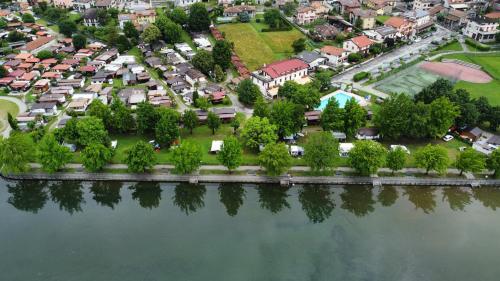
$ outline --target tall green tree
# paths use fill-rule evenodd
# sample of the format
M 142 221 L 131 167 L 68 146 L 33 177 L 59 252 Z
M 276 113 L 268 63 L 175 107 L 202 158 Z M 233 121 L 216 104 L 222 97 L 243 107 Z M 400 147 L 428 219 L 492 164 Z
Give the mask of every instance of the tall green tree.
M 428 104 L 439 98 L 445 97 L 449 97 L 450 94 L 453 90 L 453 83 L 447 79 L 442 78 L 435 80 L 435 82 L 428 86 L 423 89 L 418 93 L 414 97 L 416 101 L 421 101 Z
M 139 141 L 133 145 L 126 153 L 126 157 L 124 162 L 128 165 L 128 169 L 133 172 L 138 172 L 142 173 L 152 168 L 156 161 L 156 159 L 152 145 L 144 141 Z
M 277 129 L 275 125 L 271 124 L 267 118 L 253 117 L 247 120 L 241 134 L 241 136 L 244 141 L 244 145 L 249 148 L 255 151 L 259 149 L 259 145 L 267 145 L 271 143 L 275 143 L 278 137 L 276 133 Z
M 199 123 L 199 120 L 197 115 L 195 111 L 191 110 L 186 110 L 183 115 L 183 123 L 185 128 L 189 129 L 191 135 L 193 133 L 193 129 L 197 127 Z
M 330 71 L 320 71 L 315 74 L 313 83 L 315 84 L 320 91 L 326 91 L 330 89 L 331 85 L 331 79 L 333 75 L 334 74 Z
M 297 54 L 305 50 L 306 46 L 305 44 L 306 42 L 305 38 L 300 38 L 293 41 L 292 46 L 293 49 L 296 54 Z
M 188 20 L 188 26 L 190 31 L 198 32 L 202 31 L 206 31 L 208 30 L 210 25 L 210 21 L 209 14 L 206 8 L 204 3 L 196 3 L 192 5 L 191 4 Z
M 217 160 L 223 165 L 228 168 L 230 173 L 235 169 L 241 165 L 242 159 L 242 148 L 237 138 L 233 136 L 229 136 L 224 139 L 223 145 L 221 149 L 217 155 Z
M 68 147 L 63 146 L 59 144 L 53 134 L 49 133 L 44 136 L 38 145 L 37 157 L 42 166 L 43 170 L 44 170 L 50 173 L 54 173 L 64 167 L 72 158 L 72 154 Z
M 85 168 L 91 172 L 95 172 L 103 169 L 107 163 L 111 160 L 113 154 L 111 150 L 107 147 L 100 143 L 92 143 L 82 150 L 81 154 L 82 162 Z
M 63 20 L 59 22 L 58 21 L 59 32 L 63 34 L 67 37 L 71 37 L 77 30 L 77 26 L 76 23 L 68 19 L 67 20 Z
M 162 109 L 159 113 L 159 120 L 156 124 L 155 131 L 155 136 L 156 140 L 159 144 L 168 148 L 178 138 L 180 134 L 179 129 L 179 116 L 177 112 L 171 109 Z
M 374 117 L 374 123 L 377 128 L 379 128 L 381 134 L 388 139 L 398 139 L 407 133 L 409 128 L 409 122 L 414 106 L 414 104 L 410 97 L 406 94 L 392 94 L 389 98 L 384 100 L 379 109 Z
M 10 126 L 12 130 L 16 131 L 19 130 L 19 125 L 18 127 L 17 119 L 14 118 L 10 112 L 7 113 L 7 118 L 9 125 Z
M 440 137 L 445 134 L 452 125 L 453 125 L 456 118 L 460 114 L 458 107 L 451 102 L 445 97 L 441 97 L 430 103 L 430 109 L 429 132 L 429 136 L 434 137 Z
M 150 102 L 146 101 L 138 104 L 136 110 L 136 117 L 137 131 L 142 135 L 148 133 L 153 133 L 155 130 L 155 126 L 158 120 L 158 113 L 154 107 Z
M 174 165 L 174 169 L 176 173 L 182 174 L 186 174 L 191 173 L 195 171 L 200 167 L 202 158 L 202 153 L 201 149 L 198 144 L 191 142 L 184 142 L 172 152 L 172 161 Z
M 265 23 L 269 25 L 272 28 L 278 27 L 280 25 L 281 21 L 281 17 L 280 13 L 278 9 L 267 9 L 264 14 L 264 19 Z
M 495 149 L 490 155 L 487 160 L 487 168 L 494 171 L 494 177 L 498 178 L 499 176 L 500 178 L 500 149 Z
M 103 102 L 99 99 L 94 99 L 89 106 L 86 112 L 87 115 L 96 117 L 102 120 L 106 127 L 110 128 L 110 123 L 112 122 L 111 117 L 111 112 L 110 108 L 106 105 L 102 103 Z
M 115 131 L 120 133 L 124 133 L 133 129 L 135 125 L 135 120 L 133 117 L 131 109 L 126 106 L 119 98 L 115 96 L 110 106 L 111 112 L 111 119 L 110 128 Z
M 182 25 L 181 26 L 186 24 L 188 20 L 188 17 L 185 12 L 181 7 L 176 7 L 170 12 L 169 17 L 170 19 L 180 25 Z
M 448 156 L 447 151 L 444 147 L 437 145 L 430 145 L 430 144 L 418 150 L 415 154 L 415 163 L 417 167 L 426 169 L 426 174 L 433 170 L 441 174 L 445 173 L 450 161 Z
M 467 148 L 457 156 L 456 163 L 455 162 L 456 168 L 460 170 L 460 176 L 465 172 L 479 172 L 485 168 L 486 164 L 485 157 L 479 152 L 471 148 Z
M 26 13 L 22 14 L 21 18 L 24 23 L 35 23 L 35 20 L 33 16 L 29 13 Z
M 253 116 L 255 116 L 263 118 L 265 117 L 268 118 L 270 117 L 270 107 L 268 104 L 261 95 L 259 95 L 256 100 L 253 109 L 254 109 L 253 114 Z
M 241 102 L 247 105 L 253 105 L 257 98 L 261 93 L 257 85 L 253 84 L 251 80 L 249 79 L 245 79 L 239 83 L 236 89 L 236 93 L 238 94 L 238 97 Z
M 396 148 L 388 152 L 386 160 L 387 167 L 391 169 L 393 174 L 395 173 L 393 172 L 403 169 L 406 163 L 408 157 L 406 151 L 404 150 L 400 147 L 396 147 Z
M 96 117 L 90 116 L 77 121 L 76 126 L 77 137 L 75 140 L 79 145 L 84 147 L 93 143 L 100 143 L 105 145 L 109 145 L 109 138 L 108 133 L 101 119 Z
M 276 176 L 281 174 L 287 171 L 291 166 L 292 160 L 288 150 L 287 146 L 281 143 L 277 144 L 273 143 L 271 144 L 267 144 L 263 150 L 259 155 L 259 164 L 266 169 L 266 171 L 269 175 Z
M 135 27 L 133 23 L 130 21 L 126 21 L 123 28 L 123 31 L 126 37 L 132 40 L 132 42 L 133 42 L 137 43 L 138 39 L 139 39 L 140 35 L 138 31 Z
M 349 165 L 362 175 L 369 175 L 377 173 L 378 169 L 384 165 L 386 158 L 387 152 L 385 148 L 379 143 L 374 141 L 368 140 L 356 141 L 353 149 L 349 153 Z
M 86 47 L 87 43 L 87 39 L 84 35 L 78 34 L 74 34 L 72 38 L 72 43 L 75 49 L 78 50 Z
M 347 136 L 353 137 L 357 132 L 357 130 L 366 124 L 366 110 L 357 103 L 355 99 L 351 99 L 346 102 L 344 109 L 345 113 L 344 116 L 344 130 Z
M 15 173 L 26 172 L 29 168 L 28 164 L 32 159 L 32 149 L 34 145 L 31 139 L 25 134 L 15 132 L 10 135 L 9 139 L 0 139 L 0 171 L 3 173 Z
M 309 137 L 307 142 L 304 148 L 304 158 L 307 164 L 311 169 L 311 170 L 316 172 L 328 169 L 334 167 L 339 156 L 338 143 L 329 132 L 319 132 L 321 133 L 314 134 Z
M 117 48 L 120 53 L 124 53 L 132 48 L 132 45 L 128 38 L 124 35 L 119 35 L 116 40 L 115 44 Z
M 215 134 L 215 131 L 219 128 L 221 124 L 221 120 L 220 119 L 216 114 L 211 111 L 208 113 L 207 120 L 207 126 L 212 130 L 212 134 Z
M 214 60 L 211 53 L 205 50 L 199 50 L 196 54 L 192 59 L 192 63 L 194 67 L 195 67 L 203 73 L 207 75 L 210 75 L 214 68 Z
M 344 109 L 340 108 L 338 101 L 334 98 L 328 100 L 328 102 L 326 106 L 323 110 L 321 114 L 321 126 L 324 131 L 342 131 L 345 129 L 344 122 L 344 113 L 345 115 Z
M 305 123 L 304 115 L 304 111 L 302 106 L 295 104 L 289 101 L 279 101 L 274 103 L 271 109 L 270 119 L 271 123 L 275 124 L 277 128 L 277 133 L 280 138 L 284 138 L 300 131 Z
M 223 70 L 227 69 L 230 67 L 231 63 L 232 49 L 231 45 L 228 41 L 224 40 L 218 40 L 214 46 L 212 51 L 213 59 L 217 64 L 221 66 Z
M 143 31 L 142 36 L 141 34 L 143 40 L 148 43 L 153 43 L 157 41 L 161 38 L 161 32 L 159 28 L 157 26 L 153 25 L 150 25 Z

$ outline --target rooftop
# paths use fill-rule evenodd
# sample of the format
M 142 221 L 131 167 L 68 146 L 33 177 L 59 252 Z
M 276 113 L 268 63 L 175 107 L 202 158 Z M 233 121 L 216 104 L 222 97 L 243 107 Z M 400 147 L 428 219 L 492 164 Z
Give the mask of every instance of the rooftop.
M 308 68 L 308 65 L 301 60 L 299 59 L 288 59 L 290 60 L 285 60 L 276 62 L 268 65 L 263 68 L 262 67 L 262 71 L 266 73 L 268 75 L 273 78 L 276 78 L 284 75 L 289 73 Z

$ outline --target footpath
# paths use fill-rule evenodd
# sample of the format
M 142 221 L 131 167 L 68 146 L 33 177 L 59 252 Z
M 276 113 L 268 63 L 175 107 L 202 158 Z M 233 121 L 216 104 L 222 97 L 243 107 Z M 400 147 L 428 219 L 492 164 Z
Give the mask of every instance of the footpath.
M 81 164 L 69 164 L 64 167 L 72 172 L 61 172 L 50 174 L 36 171 L 27 173 L 3 176 L 9 179 L 22 180 L 67 180 L 90 181 L 134 181 L 167 182 L 214 183 L 225 183 L 229 182 L 242 183 L 261 183 L 286 185 L 301 184 L 342 185 L 371 185 L 375 186 L 388 185 L 407 186 L 411 185 L 424 186 L 470 186 L 474 187 L 485 186 L 500 186 L 500 179 L 491 179 L 489 171 L 482 174 L 480 179 L 469 173 L 460 176 L 460 172 L 456 169 L 448 169 L 447 176 L 443 177 L 433 173 L 424 176 L 425 170 L 416 168 L 407 168 L 399 171 L 398 176 L 358 176 L 344 175 L 354 173 L 353 169 L 346 167 L 339 167 L 334 170 L 335 176 L 303 176 L 304 173 L 310 171 L 309 167 L 301 166 L 295 166 L 289 169 L 289 174 L 278 176 L 269 176 L 263 175 L 263 170 L 258 166 L 241 166 L 232 174 L 226 174 L 227 168 L 219 165 L 202 165 L 197 173 L 186 175 L 177 175 L 172 173 L 173 165 L 155 165 L 150 173 L 139 174 L 126 172 L 127 166 L 122 164 L 111 164 L 105 167 L 105 172 L 94 173 L 86 172 Z M 391 174 L 390 169 L 380 168 L 378 174 Z M 32 168 L 39 169 L 40 164 L 31 164 Z M 219 173 L 203 173 L 207 171 L 213 171 Z

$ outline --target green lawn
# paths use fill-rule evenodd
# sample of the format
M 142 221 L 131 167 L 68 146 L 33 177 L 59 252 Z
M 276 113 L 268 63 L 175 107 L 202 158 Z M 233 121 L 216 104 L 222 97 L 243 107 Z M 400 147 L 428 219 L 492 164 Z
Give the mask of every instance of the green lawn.
M 500 105 L 500 53 L 493 54 L 452 54 L 444 56 L 441 58 L 456 59 L 473 63 L 482 66 L 482 69 L 494 78 L 493 82 L 483 84 L 460 81 L 455 84 L 455 88 L 463 88 L 467 90 L 471 93 L 471 96 L 477 98 L 483 96 L 487 97 L 492 105 Z
M 235 44 L 235 48 L 236 52 L 246 64 L 251 71 L 259 68 L 264 64 L 266 64 L 289 57 L 293 54 L 292 44 L 296 39 L 305 37 L 296 28 L 290 31 L 270 32 L 261 32 L 261 28 L 267 28 L 266 24 L 253 21 L 250 23 L 239 23 L 218 25 L 220 31 L 225 33 L 227 39 Z
M 380 15 L 382 16 L 377 16 L 376 19 L 376 21 L 382 24 L 390 18 L 392 16 L 386 15 Z
M 40 19 L 36 21 L 37 24 L 45 26 L 53 30 L 53 31 L 58 33 L 59 31 L 59 26 L 57 25 L 50 25 L 47 21 L 43 19 Z
M 463 50 L 461 45 L 458 41 L 454 41 L 453 43 L 446 45 L 441 48 L 439 48 L 439 51 L 461 51 Z
M 10 101 L 2 100 L 0 100 L 0 132 L 2 132 L 5 128 L 7 124 L 7 116 L 9 112 L 14 117 L 18 115 L 19 110 L 18 106 L 14 103 Z

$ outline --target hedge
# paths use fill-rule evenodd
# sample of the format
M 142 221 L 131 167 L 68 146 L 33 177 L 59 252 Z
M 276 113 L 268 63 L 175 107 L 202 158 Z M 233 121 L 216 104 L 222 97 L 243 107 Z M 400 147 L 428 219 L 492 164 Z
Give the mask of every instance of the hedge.
M 353 77 L 353 81 L 356 82 L 363 80 L 367 78 L 369 78 L 370 74 L 371 73 L 365 72 L 360 72 L 356 74 Z
M 488 51 L 492 48 L 490 46 L 482 44 L 472 39 L 468 38 L 466 38 L 465 41 L 466 44 L 472 47 L 474 47 L 481 51 Z

